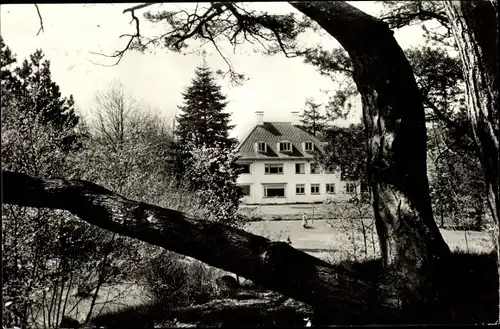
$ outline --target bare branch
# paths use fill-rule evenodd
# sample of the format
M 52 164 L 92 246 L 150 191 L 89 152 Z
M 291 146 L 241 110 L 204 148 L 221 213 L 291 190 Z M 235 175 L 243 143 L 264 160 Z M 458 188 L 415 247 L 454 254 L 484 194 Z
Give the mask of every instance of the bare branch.
M 128 11 L 132 12 L 136 10 L 144 8 L 151 5 L 155 4 L 157 3 L 154 2 L 150 3 L 146 3 L 138 5 L 128 8 L 123 11 L 123 13 L 130 12 Z
M 39 9 L 38 4 L 35 3 L 34 5 L 36 8 L 39 19 L 40 25 L 40 27 L 38 31 L 37 36 L 42 32 L 44 32 L 43 20 Z
M 115 53 L 111 55 L 107 55 L 102 53 L 90 52 L 92 54 L 101 56 L 109 58 L 117 58 L 117 61 L 113 64 L 109 65 L 101 64 L 97 64 L 103 66 L 114 66 L 118 65 L 127 50 L 129 50 L 132 44 L 135 39 L 140 40 L 141 35 L 140 34 L 140 23 L 138 19 L 135 14 L 135 10 L 141 9 L 151 5 L 156 4 L 157 3 L 144 3 L 146 4 L 137 5 L 133 7 L 125 9 L 122 13 L 130 12 L 132 18 L 130 23 L 135 22 L 135 26 L 136 34 L 122 34 L 119 38 L 125 37 L 129 37 L 129 40 L 127 44 L 123 49 L 119 51 L 115 51 Z

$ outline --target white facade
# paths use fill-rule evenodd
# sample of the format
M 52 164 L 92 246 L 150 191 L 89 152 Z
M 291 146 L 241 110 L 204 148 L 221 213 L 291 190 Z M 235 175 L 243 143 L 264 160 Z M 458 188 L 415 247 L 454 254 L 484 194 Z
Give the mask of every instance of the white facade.
M 339 172 L 327 173 L 324 169 L 320 168 L 319 173 L 311 173 L 311 165 L 313 161 L 306 159 L 259 159 L 257 160 L 241 160 L 239 164 L 249 164 L 249 173 L 244 173 L 239 176 L 238 183 L 249 195 L 243 196 L 243 202 L 247 204 L 270 204 L 303 203 L 322 202 L 328 199 L 348 199 L 351 195 L 345 186 L 351 182 L 341 181 Z M 274 165 L 273 168 L 279 168 L 282 164 L 282 169 L 272 171 L 283 171 L 278 173 L 272 173 L 266 172 L 266 165 Z M 303 164 L 302 168 L 296 168 L 296 164 Z M 297 173 L 297 169 L 302 173 Z

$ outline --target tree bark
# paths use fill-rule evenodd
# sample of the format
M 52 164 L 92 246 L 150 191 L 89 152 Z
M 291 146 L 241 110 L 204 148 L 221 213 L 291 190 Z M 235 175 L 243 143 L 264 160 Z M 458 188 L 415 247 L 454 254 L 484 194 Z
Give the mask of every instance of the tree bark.
M 479 152 L 482 167 L 487 188 L 488 202 L 491 214 L 496 225 L 496 239 L 495 244 L 499 261 L 498 266 L 498 272 L 500 276 L 500 243 L 499 216 L 500 207 L 499 192 L 499 143 L 498 138 L 499 134 L 498 101 L 498 2 L 482 0 L 478 1 L 452 1 L 446 0 L 444 3 L 451 29 L 458 47 L 462 63 L 466 88 L 466 93 L 468 113 L 468 117 L 472 127 L 473 136 Z
M 449 258 L 450 252 L 440 233 L 432 213 L 426 164 L 426 130 L 423 104 L 411 67 L 388 25 L 344 2 L 291 2 L 293 6 L 316 22 L 342 45 L 352 59 L 354 70 L 353 77 L 361 95 L 369 158 L 367 172 L 374 197 L 373 206 L 384 263 L 394 262 L 402 277 L 403 307 L 413 314 L 414 321 L 433 322 L 437 312 L 449 312 L 449 307 L 444 303 L 446 291 L 439 291 L 445 287 L 440 277 L 440 270 Z
M 208 264 L 245 277 L 259 285 L 281 293 L 286 296 L 299 300 L 318 308 L 328 305 L 330 309 L 342 310 L 352 312 L 350 317 L 345 317 L 345 323 L 380 322 L 380 317 L 389 318 L 397 313 L 397 308 L 385 296 L 390 295 L 390 291 L 383 287 L 377 287 L 359 277 L 360 274 L 339 266 L 332 265 L 298 250 L 283 242 L 274 242 L 262 237 L 219 223 L 196 219 L 181 212 L 131 200 L 93 183 L 81 180 L 64 180 L 60 179 L 42 180 L 24 174 L 6 171 L 2 171 L 3 203 L 29 207 L 58 209 L 67 210 L 90 224 L 195 258 Z

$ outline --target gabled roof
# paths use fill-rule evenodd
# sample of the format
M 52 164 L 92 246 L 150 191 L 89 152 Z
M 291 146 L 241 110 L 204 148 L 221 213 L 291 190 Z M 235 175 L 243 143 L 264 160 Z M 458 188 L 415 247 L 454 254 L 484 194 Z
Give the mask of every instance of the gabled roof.
M 239 160 L 252 159 L 273 159 L 302 158 L 313 159 L 314 155 L 303 150 L 302 145 L 303 142 L 312 142 L 315 146 L 315 150 L 323 151 L 322 142 L 317 138 L 289 122 L 263 122 L 263 125 L 256 125 L 238 146 L 238 154 L 241 156 Z M 291 152 L 279 152 L 278 143 L 284 141 L 290 141 L 292 148 Z M 263 141 L 267 143 L 267 153 L 255 151 L 255 143 Z

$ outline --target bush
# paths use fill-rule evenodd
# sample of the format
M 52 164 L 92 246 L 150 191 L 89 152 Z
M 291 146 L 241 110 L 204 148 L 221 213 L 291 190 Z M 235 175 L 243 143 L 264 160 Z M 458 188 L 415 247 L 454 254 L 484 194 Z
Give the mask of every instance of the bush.
M 166 251 L 162 251 L 160 254 L 151 258 L 144 267 L 143 273 L 145 289 L 148 296 L 154 304 L 158 304 L 170 307 L 179 307 L 188 305 L 205 303 L 216 297 L 215 280 L 219 271 L 201 262 L 184 257 L 172 252 Z

